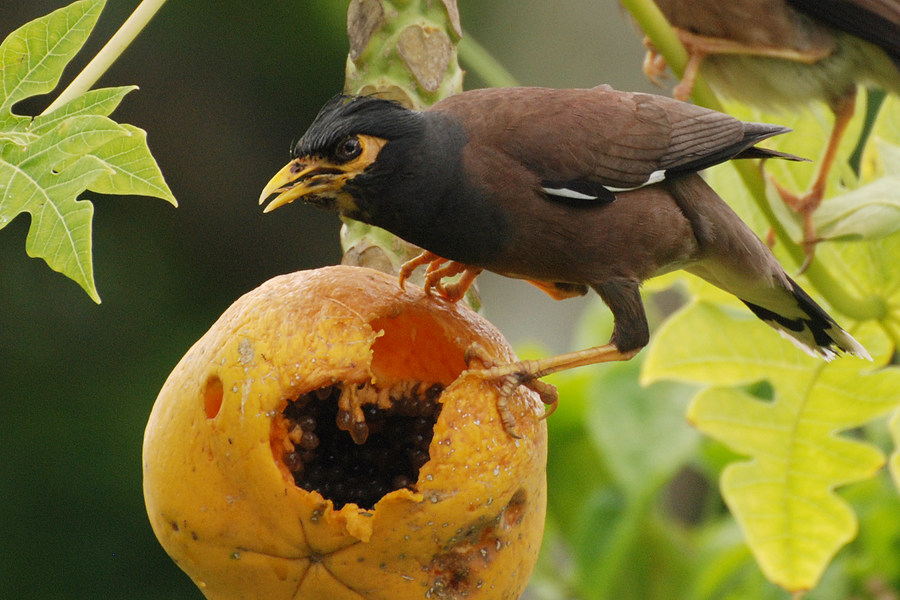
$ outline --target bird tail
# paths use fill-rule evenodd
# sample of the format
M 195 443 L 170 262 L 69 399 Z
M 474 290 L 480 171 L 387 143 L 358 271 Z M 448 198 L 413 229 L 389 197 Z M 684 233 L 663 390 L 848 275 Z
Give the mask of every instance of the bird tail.
M 811 356 L 822 358 L 829 361 L 842 352 L 872 361 L 871 357 L 865 348 L 847 332 L 840 327 L 797 283 L 785 275 L 790 285 L 789 291 L 792 295 L 802 316 L 788 317 L 747 301 L 742 300 L 756 316 L 774 328 L 786 339 Z
M 764 159 L 777 158 L 797 162 L 811 162 L 809 159 L 788 153 L 754 146 L 746 149 L 734 157 L 736 159 Z
M 699 259 L 684 269 L 741 299 L 757 317 L 766 322 L 799 348 L 812 356 L 831 360 L 841 352 L 872 360 L 866 349 L 844 330 L 795 282 L 789 277 L 770 250 L 721 198 L 697 175 L 686 175 L 667 182 L 674 199 L 690 223 L 698 246 Z

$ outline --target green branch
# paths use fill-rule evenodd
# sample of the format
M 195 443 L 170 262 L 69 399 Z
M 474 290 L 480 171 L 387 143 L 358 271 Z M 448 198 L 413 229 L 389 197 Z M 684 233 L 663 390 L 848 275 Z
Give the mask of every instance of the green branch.
M 42 114 L 48 114 L 91 89 L 98 80 L 110 67 L 143 29 L 165 2 L 167 0 L 143 0 L 128 19 L 84 69 Z
M 883 298 L 875 296 L 861 298 L 848 293 L 842 284 L 838 282 L 820 261 L 814 259 L 805 273 L 807 278 L 833 308 L 851 318 L 860 321 L 884 319 L 887 314 L 887 307 Z M 687 52 L 653 0 L 620 0 L 631 14 L 657 50 L 665 59 L 668 65 L 677 76 L 682 77 L 688 58 Z M 798 265 L 805 259 L 803 248 L 792 240 L 787 231 L 772 210 L 766 194 L 764 176 L 755 163 L 748 161 L 734 161 L 733 164 L 750 193 L 758 208 L 772 228 L 777 238 Z M 707 83 L 698 75 L 691 96 L 695 104 L 723 112 L 723 106 Z
M 466 31 L 458 45 L 459 59 L 476 75 L 486 84 L 491 87 L 515 87 L 519 85 L 516 79 L 495 57 Z

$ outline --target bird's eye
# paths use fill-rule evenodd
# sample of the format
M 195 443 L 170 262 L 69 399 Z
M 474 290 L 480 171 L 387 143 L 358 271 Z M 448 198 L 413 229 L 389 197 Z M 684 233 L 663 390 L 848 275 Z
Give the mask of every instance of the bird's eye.
M 359 156 L 362 151 L 362 145 L 358 137 L 354 136 L 345 139 L 338 144 L 335 154 L 338 159 L 342 161 L 349 161 Z

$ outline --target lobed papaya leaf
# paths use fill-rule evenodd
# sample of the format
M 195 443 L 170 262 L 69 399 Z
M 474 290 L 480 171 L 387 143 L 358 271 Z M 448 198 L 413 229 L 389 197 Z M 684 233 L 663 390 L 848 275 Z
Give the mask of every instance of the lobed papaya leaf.
M 32 135 L 40 135 L 48 131 L 62 121 L 72 116 L 89 115 L 109 116 L 121 102 L 125 95 L 138 88 L 135 86 L 121 86 L 123 87 L 105 88 L 91 90 L 67 103 L 53 112 L 35 117 L 28 128 L 28 133 Z
M 642 376 L 644 384 L 666 379 L 709 385 L 694 398 L 688 413 L 689 420 L 701 431 L 751 460 L 729 464 L 723 473 L 721 485 L 724 498 L 743 531 L 754 555 L 768 579 L 791 591 L 813 589 L 835 553 L 856 534 L 856 518 L 847 503 L 834 494 L 833 488 L 869 478 L 885 463 L 881 452 L 867 443 L 836 435 L 896 410 L 899 401 L 900 369 L 889 367 L 876 370 L 860 359 L 844 358 L 828 363 L 808 357 L 777 337 L 769 328 L 749 315 L 705 301 L 693 301 L 661 326 L 647 356 Z M 881 365 L 887 362 L 892 348 L 886 337 L 874 325 L 859 329 L 857 336 Z M 766 402 L 738 388 L 763 380 L 771 383 L 775 399 Z
M 132 126 L 118 124 L 108 117 L 134 85 L 88 91 L 53 111 L 33 118 L 13 113 L 13 107 L 17 102 L 38 94 L 46 94 L 55 88 L 66 65 L 80 49 L 92 30 L 104 5 L 105 0 L 80 0 L 17 29 L 0 44 L 0 216 L 0 229 L 21 213 L 29 213 L 32 220 L 26 242 L 28 256 L 43 258 L 51 268 L 64 274 L 81 285 L 93 300 L 100 301 L 93 275 L 91 231 L 93 207 L 89 201 L 76 199 L 85 189 L 110 194 L 137 194 L 162 198 L 174 204 L 175 200 L 147 146 L 145 132 Z
M 116 138 L 96 149 L 94 155 L 104 161 L 106 165 L 112 169 L 112 173 L 98 178 L 87 188 L 98 193 L 110 194 L 151 196 L 163 199 L 177 206 L 176 200 L 161 174 L 158 167 L 147 146 L 145 130 L 126 124 L 122 124 L 130 135 Z

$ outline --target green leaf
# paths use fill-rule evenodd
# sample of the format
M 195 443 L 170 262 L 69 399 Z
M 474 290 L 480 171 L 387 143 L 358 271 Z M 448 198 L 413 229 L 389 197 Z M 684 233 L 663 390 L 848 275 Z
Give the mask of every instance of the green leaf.
M 840 431 L 856 427 L 897 408 L 900 371 L 894 367 L 871 371 L 868 362 L 846 357 L 830 363 L 813 360 L 782 341 L 762 323 L 742 313 L 704 302 L 695 302 L 680 311 L 659 330 L 646 360 L 643 375 L 644 383 L 666 378 L 712 385 L 696 396 L 687 415 L 699 430 L 751 459 L 728 466 L 722 476 L 722 493 L 730 509 L 744 531 L 751 550 L 769 580 L 794 591 L 814 588 L 835 552 L 856 534 L 856 519 L 848 505 L 832 492 L 835 487 L 871 477 L 884 463 L 882 453 L 869 444 L 836 435 Z M 879 363 L 885 362 L 892 349 L 884 336 L 872 326 L 855 332 Z M 774 389 L 774 401 L 763 401 L 735 387 L 767 379 Z
M 94 207 L 90 202 L 73 200 L 74 196 L 92 181 L 109 170 L 101 161 L 91 156 L 83 156 L 57 176 L 58 180 L 39 187 L 35 186 L 34 192 L 30 198 L 33 208 L 29 209 L 33 219 L 26 241 L 26 251 L 30 257 L 43 257 L 51 268 L 62 273 L 79 282 L 93 282 L 93 271 L 91 257 L 91 225 Z M 99 301 L 95 291 L 91 298 Z
M 26 119 L 13 115 L 11 109 L 15 103 L 32 96 L 48 93 L 55 88 L 66 65 L 80 49 L 92 30 L 105 4 L 105 0 L 81 0 L 29 23 L 10 34 L 0 46 L 0 84 L 0 127 L 12 121 L 21 123 Z
M 76 200 L 76 196 L 102 175 L 110 175 L 113 171 L 102 160 L 88 153 L 118 137 L 128 135 L 129 131 L 105 117 L 90 114 L 68 118 L 46 133 L 25 146 L 0 142 L 0 188 L 6 191 L 0 203 L 0 228 L 19 213 L 28 212 L 32 217 L 32 224 L 26 242 L 28 256 L 44 258 L 50 267 L 65 274 L 82 285 L 94 300 L 99 300 L 94 286 L 91 256 L 91 218 L 94 210 L 89 202 Z
M 832 198 L 818 209 L 814 215 L 814 223 L 817 235 L 821 239 L 836 240 L 840 239 L 855 240 L 869 239 L 886 236 L 900 230 L 900 148 L 883 142 L 876 144 L 880 151 L 883 167 L 888 174 L 845 194 Z
M 119 104 L 126 94 L 138 88 L 134 86 L 121 86 L 123 87 L 105 88 L 89 91 L 76 98 L 50 113 L 40 115 L 34 118 L 28 129 L 29 134 L 39 135 L 45 133 L 67 118 L 74 116 L 87 115 L 109 116 Z
M 890 431 L 895 445 L 895 450 L 891 457 L 889 465 L 891 475 L 894 481 L 895 486 L 900 490 L 900 410 L 896 410 L 889 424 Z
M 95 301 L 100 302 L 93 276 L 91 240 L 92 204 L 77 198 L 85 189 L 110 194 L 138 194 L 157 197 L 176 203 L 147 147 L 145 132 L 135 127 L 119 124 L 107 117 L 135 86 L 124 86 L 88 91 L 53 111 L 34 118 L 14 114 L 11 109 L 15 103 L 34 95 L 50 92 L 57 84 L 65 66 L 81 47 L 93 28 L 104 5 L 104 0 L 81 0 L 25 25 L 11 34 L 0 46 L 0 218 L 0 229 L 22 212 L 30 213 L 32 219 L 25 249 L 30 256 L 43 258 L 49 266 L 78 282 Z
M 133 194 L 162 198 L 177 206 L 177 202 L 165 181 L 147 145 L 146 131 L 128 124 L 122 126 L 132 135 L 125 137 L 118 137 L 98 148 L 94 154 L 113 170 L 112 174 L 99 177 L 88 188 L 94 191 L 106 194 L 129 195 Z
M 900 230 L 900 177 L 884 177 L 873 183 L 833 199 L 816 211 L 813 221 L 816 228 L 817 237 L 822 240 L 862 240 L 887 236 Z

